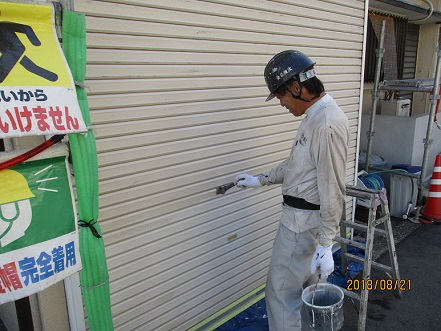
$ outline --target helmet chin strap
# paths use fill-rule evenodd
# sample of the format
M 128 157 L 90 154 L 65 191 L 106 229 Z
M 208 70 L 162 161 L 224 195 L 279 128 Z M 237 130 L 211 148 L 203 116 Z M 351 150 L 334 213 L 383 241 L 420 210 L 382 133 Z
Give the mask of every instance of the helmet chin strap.
M 306 102 L 310 102 L 318 98 L 319 98 L 321 93 L 316 94 L 316 95 L 309 99 L 306 99 L 301 97 L 302 91 L 302 85 L 300 81 L 298 80 L 296 80 L 299 85 L 300 91 L 299 96 L 294 95 L 294 94 L 291 90 L 290 86 L 289 86 L 285 83 L 286 88 L 294 99 L 300 100 Z
M 300 87 L 300 92 L 299 96 L 294 95 L 292 91 L 289 88 L 288 90 L 291 94 L 294 99 L 302 100 L 302 101 L 306 102 L 310 102 L 316 99 L 320 96 L 321 93 L 316 94 L 316 95 L 309 99 L 302 98 L 301 95 L 302 88 L 300 84 L 299 83 Z

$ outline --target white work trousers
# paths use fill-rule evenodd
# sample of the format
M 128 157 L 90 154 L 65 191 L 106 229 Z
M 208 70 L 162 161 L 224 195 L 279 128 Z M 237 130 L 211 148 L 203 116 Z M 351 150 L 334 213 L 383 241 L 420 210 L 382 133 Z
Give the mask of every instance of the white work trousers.
M 317 245 L 319 237 L 319 228 L 314 228 L 301 233 L 296 233 L 288 229 L 282 224 L 280 224 L 274 243 L 272 253 L 267 279 L 266 288 L 266 303 L 267 307 L 270 331 L 290 331 L 311 330 L 302 311 L 303 302 L 301 297 L 302 293 L 302 289 L 316 282 L 318 275 L 311 275 L 311 261 Z

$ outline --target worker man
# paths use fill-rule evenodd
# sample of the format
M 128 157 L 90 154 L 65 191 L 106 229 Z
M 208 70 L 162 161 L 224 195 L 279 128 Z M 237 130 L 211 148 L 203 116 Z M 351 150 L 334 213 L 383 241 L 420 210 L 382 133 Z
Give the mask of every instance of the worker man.
M 344 199 L 347 155 L 350 138 L 348 118 L 330 95 L 326 94 L 323 84 L 316 76 L 314 68 L 315 63 L 307 56 L 299 51 L 289 50 L 276 54 L 266 65 L 264 76 L 270 93 L 266 102 L 276 97 L 280 102 L 281 106 L 297 117 L 304 115 L 288 158 L 269 171 L 259 175 L 239 174 L 235 179 L 236 186 L 243 188 L 277 184 L 282 184 L 283 204 L 279 227 L 273 246 L 272 255 L 267 277 L 266 296 L 270 331 L 291 331 L 308 329 L 307 323 L 302 321 L 302 289 L 320 279 L 324 282 L 334 269 L 334 263 L 332 253 L 332 242 L 341 219 Z

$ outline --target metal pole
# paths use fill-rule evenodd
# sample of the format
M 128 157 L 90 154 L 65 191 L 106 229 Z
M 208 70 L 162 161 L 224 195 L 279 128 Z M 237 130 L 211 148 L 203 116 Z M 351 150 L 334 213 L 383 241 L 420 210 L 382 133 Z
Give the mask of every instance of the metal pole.
M 427 130 L 426 135 L 424 142 L 424 150 L 420 180 L 418 187 L 417 203 L 416 204 L 417 209 L 417 213 L 419 213 L 419 207 L 421 207 L 422 201 L 422 192 L 423 182 L 427 175 L 427 163 L 429 155 L 430 147 L 432 143 L 432 134 L 437 102 L 440 97 L 439 91 L 440 87 L 440 75 L 441 67 L 440 63 L 441 57 L 441 52 L 440 47 L 438 44 L 437 55 L 437 59 L 435 76 L 432 94 L 431 97 L 431 105 L 430 110 Z
M 370 156 L 372 152 L 372 147 L 374 132 L 374 127 L 376 111 L 377 103 L 379 94 L 378 90 L 378 86 L 380 78 L 381 69 L 382 61 L 384 53 L 384 47 L 383 49 L 384 42 L 385 26 L 386 22 L 384 19 L 382 22 L 380 34 L 379 47 L 376 52 L 377 61 L 376 66 L 374 85 L 372 93 L 372 107 L 371 111 L 370 124 L 368 133 L 368 137 L 366 157 L 365 171 L 369 173 L 369 164 Z

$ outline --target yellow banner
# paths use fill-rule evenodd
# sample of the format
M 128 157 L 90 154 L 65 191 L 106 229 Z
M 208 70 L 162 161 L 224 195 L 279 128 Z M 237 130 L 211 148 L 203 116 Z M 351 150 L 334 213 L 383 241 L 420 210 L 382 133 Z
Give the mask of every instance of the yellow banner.
M 72 76 L 60 46 L 53 22 L 54 11 L 52 5 L 41 5 L 0 2 L 0 138 L 6 138 L 30 135 L 41 135 L 62 134 L 87 131 L 80 109 Z
M 2 55 L 0 59 L 0 84 L 7 86 L 22 86 L 25 80 L 27 86 L 71 86 L 71 80 L 67 71 L 65 61 L 60 51 L 56 38 L 55 32 L 52 28 L 52 7 L 44 5 L 12 4 L 2 3 L 0 27 L 0 51 Z

